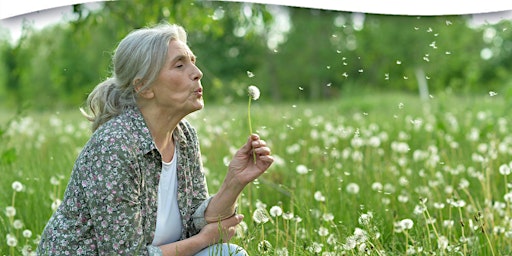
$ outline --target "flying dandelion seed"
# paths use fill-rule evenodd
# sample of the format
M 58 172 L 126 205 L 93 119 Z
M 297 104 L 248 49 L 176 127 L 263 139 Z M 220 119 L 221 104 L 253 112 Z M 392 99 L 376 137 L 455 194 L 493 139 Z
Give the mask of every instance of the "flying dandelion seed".
M 247 75 L 249 78 L 253 78 L 255 76 L 251 71 L 247 71 Z
M 497 94 L 497 93 L 493 91 L 489 91 L 489 96 L 492 97 L 496 96 Z

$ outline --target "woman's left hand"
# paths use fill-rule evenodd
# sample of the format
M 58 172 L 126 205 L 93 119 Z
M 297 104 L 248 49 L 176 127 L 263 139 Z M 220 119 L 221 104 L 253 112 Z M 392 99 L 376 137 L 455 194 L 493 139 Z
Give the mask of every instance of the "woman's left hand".
M 235 154 L 229 165 L 229 172 L 228 176 L 232 176 L 240 185 L 244 186 L 256 179 L 270 167 L 274 160 L 271 155 L 271 151 L 265 141 L 261 140 L 257 134 L 252 134 L 249 138 L 246 144 L 241 147 Z M 254 160 L 253 152 L 255 153 L 256 157 Z

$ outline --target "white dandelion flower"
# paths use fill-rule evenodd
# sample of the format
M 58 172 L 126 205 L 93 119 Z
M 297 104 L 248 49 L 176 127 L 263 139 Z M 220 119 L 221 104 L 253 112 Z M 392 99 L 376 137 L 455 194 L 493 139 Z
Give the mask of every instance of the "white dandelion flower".
M 23 226 L 23 222 L 21 220 L 17 219 L 18 220 L 14 220 L 12 226 L 13 224 L 13 228 L 16 229 L 21 229 Z
M 404 219 L 400 221 L 401 224 L 404 229 L 407 230 L 412 229 L 412 228 L 414 224 L 414 222 L 410 219 Z
M 272 247 L 271 243 L 270 242 L 266 240 L 263 240 L 258 243 L 258 251 L 261 253 L 266 253 L 270 251 L 271 251 Z
M 248 87 L 248 91 L 249 95 L 252 99 L 253 100 L 258 100 L 260 96 L 260 92 L 259 88 L 253 85 L 252 85 Z
M 17 244 L 17 239 L 14 235 L 10 234 L 7 234 L 6 239 L 7 245 L 10 247 L 15 247 Z
M 360 189 L 358 184 L 354 183 L 349 183 L 346 188 L 346 191 L 351 194 L 358 194 Z
M 324 227 L 320 227 L 318 230 L 318 234 L 323 237 L 329 235 L 329 231 L 328 229 Z
M 296 167 L 296 172 L 299 174 L 307 174 L 308 170 L 308 168 L 304 165 L 301 164 Z
M 283 215 L 283 219 L 288 220 L 290 220 L 294 218 L 294 214 L 290 212 L 285 213 Z
M 283 213 L 282 208 L 279 206 L 274 206 L 270 208 L 270 215 L 273 217 L 277 217 L 282 215 Z
M 502 164 L 499 168 L 499 173 L 502 175 L 506 176 L 510 174 L 511 173 L 511 169 L 509 165 L 506 164 Z
M 16 214 L 16 210 L 15 208 L 11 206 L 7 206 L 5 210 L 5 215 L 8 217 L 14 217 Z
M 269 217 L 264 209 L 258 208 L 254 211 L 254 212 L 252 217 L 254 222 L 255 222 L 259 224 L 263 224 L 269 221 Z
M 23 190 L 23 185 L 22 183 L 18 181 L 14 181 L 12 184 L 12 189 L 17 192 L 19 192 Z
M 23 237 L 28 238 L 30 238 L 32 236 L 32 232 L 31 230 L 25 229 L 22 233 Z
M 325 202 L 325 196 L 323 196 L 323 195 L 320 191 L 316 191 L 314 194 L 314 199 L 319 202 Z

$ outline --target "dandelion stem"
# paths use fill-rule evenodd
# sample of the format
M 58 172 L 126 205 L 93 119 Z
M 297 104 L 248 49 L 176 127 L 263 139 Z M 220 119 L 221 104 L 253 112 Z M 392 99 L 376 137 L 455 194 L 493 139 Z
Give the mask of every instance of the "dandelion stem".
M 248 122 L 250 135 L 254 134 L 253 133 L 252 131 L 251 114 L 251 102 L 252 98 L 253 97 L 249 96 L 248 107 Z M 253 160 L 255 164 L 256 162 L 256 155 L 253 149 Z

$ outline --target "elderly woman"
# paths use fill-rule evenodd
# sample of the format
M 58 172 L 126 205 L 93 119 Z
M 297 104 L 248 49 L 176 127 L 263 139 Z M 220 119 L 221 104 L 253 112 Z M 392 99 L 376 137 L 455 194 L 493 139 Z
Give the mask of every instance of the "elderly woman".
M 235 154 L 230 164 L 223 184 L 215 195 L 209 197 L 202 167 L 200 150 L 196 131 L 184 118 L 189 114 L 203 108 L 203 89 L 201 83 L 202 73 L 196 65 L 196 58 L 186 43 L 186 32 L 181 26 L 167 24 L 162 24 L 133 31 L 120 42 L 113 57 L 113 76 L 99 84 L 89 96 L 87 102 L 92 114 L 87 116 L 92 123 L 93 134 L 76 160 L 62 203 L 46 225 L 38 249 L 39 254 L 50 255 L 247 255 L 243 249 L 228 242 L 234 234 L 236 225 L 244 218 L 235 212 L 237 198 L 245 186 L 266 171 L 273 161 L 266 143 L 253 133 L 247 141 Z M 254 162 L 253 152 L 257 155 Z

